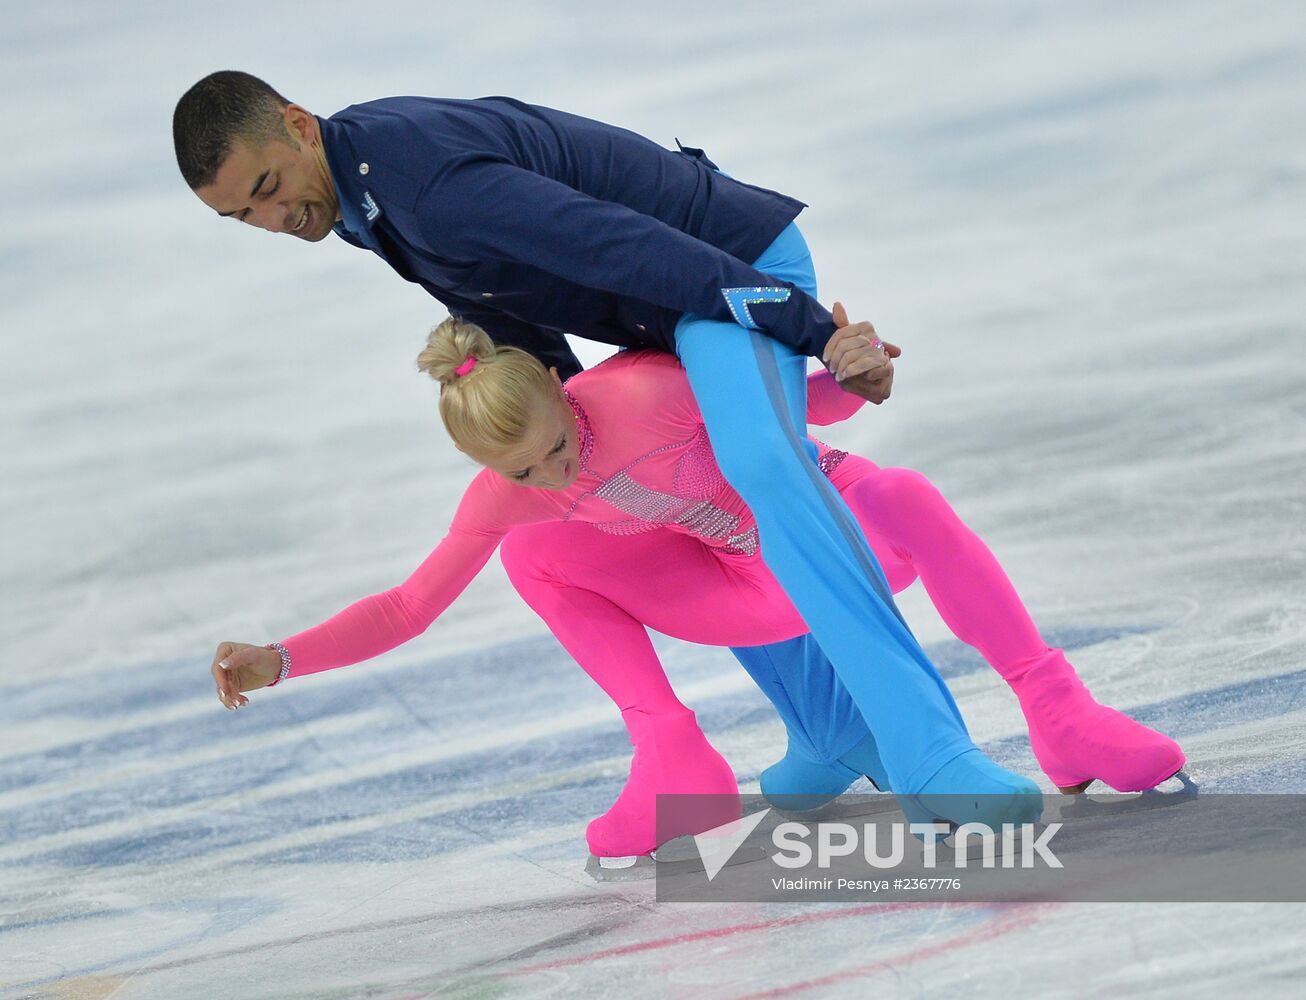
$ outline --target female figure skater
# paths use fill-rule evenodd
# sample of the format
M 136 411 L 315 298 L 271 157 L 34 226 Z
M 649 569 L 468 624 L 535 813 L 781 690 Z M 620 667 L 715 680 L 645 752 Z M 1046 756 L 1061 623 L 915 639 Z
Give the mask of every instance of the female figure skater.
M 653 848 L 650 787 L 659 792 L 729 792 L 734 780 L 668 686 L 639 621 L 693 641 L 742 646 L 802 637 L 807 627 L 758 556 L 757 533 L 750 513 L 718 471 L 684 372 L 670 355 L 626 353 L 572 379 L 566 390 L 529 354 L 494 346 L 478 328 L 450 320 L 435 331 L 418 363 L 442 383 L 441 416 L 459 448 L 487 466 L 468 489 L 444 541 L 402 586 L 359 602 L 325 623 L 266 649 L 227 642 L 220 646 L 212 668 L 222 699 L 231 708 L 247 702 L 239 692 L 374 656 L 422 632 L 473 578 L 510 528 L 532 522 L 577 520 L 623 535 L 661 527 L 627 543 L 650 543 L 648 567 L 626 560 L 607 582 L 649 573 L 650 587 L 620 598 L 628 619 L 614 629 L 601 615 L 578 637 L 590 598 L 605 599 L 593 580 L 552 590 L 582 603 L 558 635 L 621 707 L 636 747 L 635 773 L 614 808 L 589 826 L 590 847 L 601 856 L 645 853 Z M 875 663 L 879 650 L 866 645 L 862 700 L 839 688 L 837 695 L 867 718 L 880 746 L 863 734 L 841 759 L 855 773 L 869 773 L 900 794 L 910 817 L 1022 823 L 1038 816 L 1034 785 L 993 765 L 974 747 L 937 672 L 904 670 L 899 659 Z M 875 467 L 822 448 L 823 467 L 852 486 Z M 847 408 L 842 391 L 827 377 L 813 380 L 812 415 L 819 423 L 823 384 L 837 407 Z M 836 690 L 828 664 L 822 664 L 825 673 L 824 690 Z M 969 792 L 967 803 L 940 795 Z M 1154 743 L 1166 738 L 1137 726 Z M 822 725 L 808 713 L 809 728 Z

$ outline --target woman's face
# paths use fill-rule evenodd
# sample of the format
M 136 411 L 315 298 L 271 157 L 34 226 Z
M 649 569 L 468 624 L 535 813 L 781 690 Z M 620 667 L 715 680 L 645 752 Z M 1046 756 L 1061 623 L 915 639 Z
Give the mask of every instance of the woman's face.
M 552 397 L 539 402 L 527 433 L 518 446 L 484 462 L 486 466 L 510 481 L 529 488 L 556 490 L 565 490 L 575 482 L 579 472 L 579 442 L 575 416 L 560 389 Z

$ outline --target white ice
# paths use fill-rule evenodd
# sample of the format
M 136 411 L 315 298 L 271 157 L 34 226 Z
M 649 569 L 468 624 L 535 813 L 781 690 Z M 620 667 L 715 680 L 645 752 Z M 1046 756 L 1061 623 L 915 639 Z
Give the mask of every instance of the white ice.
M 178 94 L 211 69 L 248 68 L 319 113 L 388 94 L 514 95 L 701 147 L 735 176 L 799 196 L 824 288 L 904 348 L 893 400 L 828 433 L 832 443 L 926 472 L 998 552 L 1050 639 L 1063 642 L 1097 695 L 1176 734 L 1206 788 L 1306 792 L 1306 13 L 1299 3 L 681 3 L 103 3 L 6 4 L 0 23 L 0 79 L 7 97 L 0 251 L 0 451 L 3 455 L 0 702 L 0 995 L 18 997 L 201 998 L 499 996 L 1204 996 L 1301 994 L 1304 908 L 1298 905 L 657 905 L 649 883 L 600 887 L 584 875 L 583 827 L 618 791 L 628 752 L 616 714 L 491 568 L 425 637 L 375 663 L 287 684 L 235 715 L 220 710 L 207 673 L 218 640 L 270 641 L 403 578 L 439 538 L 471 469 L 445 441 L 412 356 L 442 308 L 377 261 L 333 239 L 312 248 L 216 220 L 183 186 L 172 158 L 169 118 Z M 672 679 L 748 786 L 783 749 L 780 723 L 725 652 L 664 643 Z M 1006 765 L 1035 774 L 1015 700 L 945 629 L 918 588 L 901 605 L 951 681 L 977 740 Z

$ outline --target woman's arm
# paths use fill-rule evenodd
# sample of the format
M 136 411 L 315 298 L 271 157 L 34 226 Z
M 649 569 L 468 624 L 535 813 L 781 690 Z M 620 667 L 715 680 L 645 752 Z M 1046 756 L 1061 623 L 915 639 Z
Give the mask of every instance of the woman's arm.
M 844 390 L 829 371 L 823 370 L 810 374 L 807 380 L 808 402 L 808 424 L 825 426 L 848 419 L 866 404 L 866 399 Z
M 361 662 L 396 647 L 424 632 L 480 572 L 511 525 L 529 520 L 531 492 L 510 485 L 501 489 L 488 469 L 480 474 L 465 494 L 448 534 L 411 576 L 400 585 L 358 601 L 322 623 L 283 640 L 276 649 L 240 643 L 220 643 L 212 668 L 220 699 L 228 708 L 237 708 L 248 701 L 240 693 L 277 682 L 284 662 L 289 664 L 288 676 L 299 676 Z
M 281 641 L 292 662 L 289 676 L 302 676 L 371 659 L 422 634 L 462 592 L 484 566 L 500 542 L 502 535 L 475 534 L 453 529 L 411 576 L 400 585 L 356 602 L 319 625 Z

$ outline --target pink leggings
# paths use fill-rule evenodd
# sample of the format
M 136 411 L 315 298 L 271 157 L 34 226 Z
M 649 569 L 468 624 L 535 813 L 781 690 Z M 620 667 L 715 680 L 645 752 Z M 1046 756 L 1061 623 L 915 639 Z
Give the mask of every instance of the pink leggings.
M 793 638 L 809 630 L 760 557 L 724 555 L 689 536 L 663 529 L 618 539 L 581 522 L 520 527 L 508 535 L 501 549 L 503 562 L 516 588 L 577 661 L 623 711 L 635 710 L 654 715 L 686 711 L 671 689 L 644 627 L 697 644 L 728 646 L 762 645 Z M 885 469 L 851 454 L 835 469 L 830 479 L 858 520 L 895 594 L 920 577 L 941 616 L 959 639 L 975 647 L 1004 677 L 1048 649 L 998 561 L 925 476 L 910 469 Z M 874 669 L 875 650 L 867 650 L 868 669 Z

